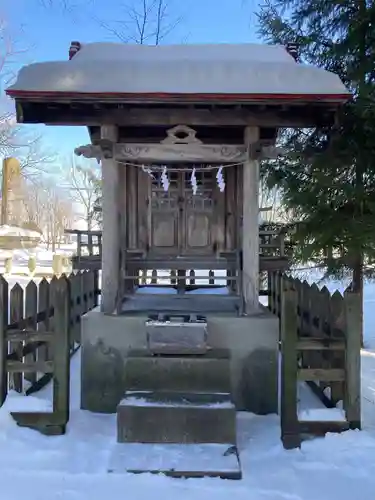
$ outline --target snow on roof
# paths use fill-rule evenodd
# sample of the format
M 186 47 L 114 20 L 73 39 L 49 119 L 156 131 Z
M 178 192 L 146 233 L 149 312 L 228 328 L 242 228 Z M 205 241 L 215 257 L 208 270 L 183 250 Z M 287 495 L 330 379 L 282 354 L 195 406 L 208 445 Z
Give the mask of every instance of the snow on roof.
M 7 90 L 10 95 L 36 92 L 40 93 L 127 94 L 216 94 L 272 96 L 298 95 L 317 96 L 338 96 L 344 98 L 350 94 L 337 75 L 323 69 L 297 63 L 284 47 L 258 44 L 174 45 L 153 46 L 109 43 L 93 43 L 83 45 L 70 61 L 36 63 L 24 67 L 20 70 L 16 83 Z
M 295 62 L 293 58 L 286 50 L 284 46 L 278 45 L 243 44 L 196 44 L 174 45 L 158 45 L 158 46 L 134 44 L 123 44 L 107 42 L 105 43 L 96 43 L 82 44 L 80 49 L 74 57 L 75 61 L 82 60 L 89 61 L 106 60 L 119 62 L 120 61 L 127 62 L 130 60 L 148 62 L 157 58 L 157 61 L 175 61 L 179 60 L 190 61 L 216 61 L 220 62 L 226 60 L 250 62 L 248 61 L 269 62 Z

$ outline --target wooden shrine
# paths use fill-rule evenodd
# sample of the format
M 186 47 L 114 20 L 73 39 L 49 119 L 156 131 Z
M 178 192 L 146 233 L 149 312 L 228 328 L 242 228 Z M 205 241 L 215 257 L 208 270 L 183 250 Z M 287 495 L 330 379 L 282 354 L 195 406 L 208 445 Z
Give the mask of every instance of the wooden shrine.
M 236 410 L 263 414 L 279 412 L 279 317 L 259 305 L 259 271 L 281 270 L 288 266 L 281 236 L 259 231 L 259 162 L 281 153 L 276 144 L 279 128 L 332 126 L 338 109 L 351 96 L 338 77 L 330 72 L 297 63 L 295 47 L 259 45 L 184 45 L 155 47 L 105 43 L 81 44 L 73 41 L 68 61 L 46 62 L 22 68 L 14 85 L 6 91 L 16 102 L 18 122 L 89 127 L 90 142 L 76 147 L 75 154 L 100 161 L 102 169 L 102 232 L 77 233 L 79 251 L 75 266 L 102 268 L 101 307 L 81 317 L 81 409 L 97 412 L 117 413 L 117 445 L 110 471 L 159 472 L 176 476 L 242 478 L 236 439 Z M 161 444 L 193 444 L 209 448 L 214 455 L 204 464 L 176 464 L 176 456 L 167 467 L 133 462 L 128 446 L 135 442 L 144 448 L 143 456 L 159 455 Z M 278 290 L 272 294 L 270 306 L 279 306 Z
M 258 167 L 256 159 L 250 160 L 248 176 L 244 176 L 243 164 L 247 157 L 247 147 L 241 144 L 244 140 L 244 130 L 242 126 L 230 131 L 224 127 L 198 127 L 194 128 L 184 125 L 172 127 L 150 127 L 144 141 L 154 141 L 153 146 L 130 142 L 138 139 L 136 129 L 127 137 L 128 143 L 116 144 L 100 138 L 100 129 L 92 129 L 92 145 L 77 148 L 76 153 L 89 157 L 103 154 L 103 147 L 106 155 L 105 163 L 117 161 L 115 185 L 118 199 L 116 211 L 121 214 L 118 229 L 113 228 L 121 250 L 120 261 L 116 265 L 115 256 L 111 254 L 111 262 L 114 268 L 106 278 L 105 265 L 103 261 L 103 279 L 111 280 L 113 297 L 116 292 L 113 286 L 114 276 L 122 276 L 117 293 L 120 299 L 133 292 L 138 283 L 140 270 L 170 271 L 175 274 L 180 285 L 179 291 L 184 291 L 183 282 L 191 278 L 191 271 L 196 271 L 198 283 L 204 270 L 219 271 L 227 275 L 228 293 L 239 298 L 247 292 L 249 307 L 257 307 L 257 282 L 259 273 L 258 238 Z M 259 150 L 274 144 L 276 129 L 254 129 L 247 129 L 248 133 L 263 134 L 257 140 Z M 267 270 L 271 266 L 277 269 L 285 268 L 288 262 L 285 256 L 276 254 L 262 259 L 262 269 Z M 241 270 L 243 264 L 241 243 L 244 230 L 249 236 L 248 245 L 245 249 L 246 261 L 253 264 L 246 269 L 250 282 L 244 288 Z M 231 131 L 234 144 L 216 145 L 218 134 L 229 135 Z M 105 251 L 106 219 L 106 210 L 113 210 L 103 200 L 103 256 Z M 104 182 L 110 167 L 106 166 L 103 175 Z M 105 189 L 103 184 L 103 198 L 108 200 Z M 218 177 L 222 176 L 223 185 L 219 185 Z M 205 143 L 198 138 L 205 135 Z M 167 185 L 163 186 L 163 174 Z M 196 182 L 196 193 L 192 186 Z M 112 203 L 116 200 L 110 197 Z
M 45 123 L 51 125 L 88 125 L 91 144 L 76 147 L 75 154 L 97 159 L 102 164 L 102 193 L 103 235 L 101 248 L 102 286 L 102 311 L 109 314 L 122 312 L 124 300 L 138 287 L 140 270 L 169 271 L 176 274 L 180 282 L 193 270 L 227 271 L 228 295 L 237 297 L 236 311 L 250 313 L 258 308 L 259 270 L 287 268 L 287 259 L 280 252 L 260 258 L 258 224 L 259 160 L 277 155 L 276 141 L 279 128 L 322 126 L 332 123 L 338 107 L 349 97 L 346 89 L 335 75 L 316 68 L 306 68 L 295 61 L 295 51 L 290 48 L 250 45 L 137 47 L 112 44 L 81 44 L 73 41 L 69 54 L 69 61 L 53 64 L 43 62 L 43 68 L 32 65 L 21 70 L 16 84 L 6 92 L 16 99 L 18 121 L 25 123 Z M 133 78 L 119 70 L 118 61 L 129 65 Z M 110 79 L 97 78 L 103 67 L 113 71 Z M 42 69 L 51 77 L 51 84 L 46 84 Z M 313 76 L 321 76 L 321 82 L 314 88 Z M 71 81 L 71 88 L 64 86 L 63 81 Z

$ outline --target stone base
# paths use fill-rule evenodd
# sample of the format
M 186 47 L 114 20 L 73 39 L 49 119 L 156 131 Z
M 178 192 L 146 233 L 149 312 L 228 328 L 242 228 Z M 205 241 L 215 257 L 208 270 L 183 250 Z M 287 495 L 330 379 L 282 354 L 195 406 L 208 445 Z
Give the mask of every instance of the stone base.
M 215 477 L 226 479 L 241 479 L 242 475 L 238 456 L 236 448 L 228 444 L 187 444 L 183 445 L 165 444 L 120 443 L 116 445 L 110 456 L 108 472 L 117 474 L 126 473 L 133 473 L 138 474 L 142 473 L 163 474 L 167 476 L 178 478 L 192 478 Z
M 236 440 L 236 411 L 229 394 L 217 394 L 162 392 L 128 392 L 120 403 L 117 410 L 117 441 L 122 443 L 126 442 L 149 443 L 178 443 L 182 444 L 203 443 L 229 443 L 235 446 Z
M 155 356 L 149 355 L 147 350 L 131 352 L 126 362 L 125 384 L 128 390 L 168 391 L 230 393 L 231 389 L 230 360 L 227 353 L 213 351 L 200 356 Z
M 207 345 L 214 350 L 227 350 L 231 358 L 229 362 L 232 398 L 238 410 L 247 410 L 259 414 L 277 412 L 278 406 L 277 390 L 278 384 L 278 354 L 279 326 L 277 317 L 266 312 L 247 317 L 211 315 L 207 314 Z M 147 351 L 148 345 L 145 324 L 148 316 L 106 316 L 96 309 L 82 317 L 81 400 L 81 408 L 89 411 L 114 413 L 125 392 L 130 389 L 127 378 L 127 364 L 132 351 L 137 350 Z M 198 389 L 193 381 L 190 387 L 182 387 L 190 391 Z M 196 376 L 201 379 L 202 368 L 197 365 Z M 208 389 L 202 386 L 203 391 Z
M 153 321 L 147 321 L 145 324 L 148 347 L 151 353 L 158 354 L 204 354 L 207 350 L 207 339 L 206 324 L 201 322 L 181 322 L 171 321 L 167 322 Z

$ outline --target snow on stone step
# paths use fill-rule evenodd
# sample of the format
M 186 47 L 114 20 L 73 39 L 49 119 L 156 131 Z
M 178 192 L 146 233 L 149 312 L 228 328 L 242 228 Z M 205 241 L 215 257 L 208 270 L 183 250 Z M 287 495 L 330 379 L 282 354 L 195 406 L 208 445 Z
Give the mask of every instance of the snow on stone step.
M 233 409 L 234 405 L 229 398 L 229 393 L 217 393 L 213 394 L 203 393 L 196 393 L 181 395 L 178 393 L 170 393 L 170 398 L 166 392 L 165 396 L 162 392 L 142 391 L 127 391 L 126 396 L 119 404 L 121 406 L 161 407 L 170 408 L 178 407 L 201 408 L 220 408 Z
M 111 452 L 108 471 L 115 473 L 123 473 L 130 472 L 139 473 L 143 472 L 160 473 L 177 477 L 202 477 L 206 476 L 236 479 L 241 479 L 241 471 L 236 449 L 232 444 L 155 444 L 133 443 L 118 443 Z

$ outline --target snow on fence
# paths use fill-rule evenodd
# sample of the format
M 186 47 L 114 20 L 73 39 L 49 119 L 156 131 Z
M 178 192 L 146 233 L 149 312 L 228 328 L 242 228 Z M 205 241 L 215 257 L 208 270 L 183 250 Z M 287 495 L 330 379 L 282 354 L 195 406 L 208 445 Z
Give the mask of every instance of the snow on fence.
M 70 358 L 80 345 L 80 317 L 98 304 L 98 273 L 94 271 L 85 271 L 67 276 L 55 277 L 49 282 L 44 278 L 38 285 L 31 280 L 24 290 L 18 283 L 10 290 L 4 277 L 0 275 L 0 305 L 2 312 L 0 319 L 0 407 L 5 401 L 9 389 L 28 395 L 41 389 L 52 379 L 54 383 L 53 406 L 53 413 L 17 413 L 12 414 L 18 424 L 35 428 L 45 433 L 61 434 L 65 432 L 65 427 L 69 417 L 69 370 Z
M 348 290 L 342 295 L 337 291 L 331 296 L 327 288 L 320 289 L 314 284 L 312 285 L 274 272 L 269 278 L 269 309 L 280 317 L 281 373 L 281 418 L 282 438 L 285 448 L 292 448 L 300 445 L 302 434 L 324 434 L 328 432 L 340 432 L 348 429 L 360 428 L 360 361 L 361 339 L 361 295 Z M 298 386 L 305 381 L 326 407 L 332 410 L 333 419 L 311 419 L 303 412 L 298 412 Z M 341 403 L 344 411 L 340 412 L 338 407 Z

